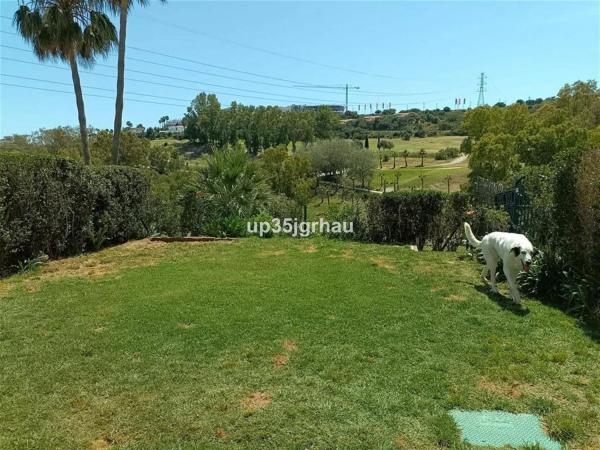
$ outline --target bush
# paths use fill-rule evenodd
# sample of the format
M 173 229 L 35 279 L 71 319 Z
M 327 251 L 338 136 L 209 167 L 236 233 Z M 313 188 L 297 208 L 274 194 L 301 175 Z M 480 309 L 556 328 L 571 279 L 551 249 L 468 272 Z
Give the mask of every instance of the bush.
M 585 316 L 600 319 L 600 269 L 598 263 L 600 256 L 600 150 L 590 150 L 586 151 L 571 150 L 560 153 L 551 166 L 529 171 L 526 184 L 528 193 L 532 198 L 531 218 L 527 231 L 532 237 L 535 245 L 540 247 L 544 256 L 538 260 L 530 273 L 521 278 L 524 291 L 553 303 L 559 298 L 564 308 L 580 317 Z
M 434 154 L 436 155 L 434 156 L 436 160 L 446 160 L 455 158 L 459 156 L 461 151 L 457 148 L 453 147 L 449 147 L 440 150 Z
M 466 219 L 470 203 L 470 198 L 466 193 L 460 192 L 447 194 L 440 214 L 434 217 L 434 219 L 430 237 L 433 250 L 441 251 L 446 250 L 454 251 L 462 242 L 464 238 L 462 229 L 462 225 Z
M 413 191 L 392 193 L 371 196 L 367 204 L 365 231 L 366 238 L 370 241 L 402 244 L 415 243 L 420 250 L 424 247 L 426 241 L 431 239 L 435 217 L 441 213 L 446 195 L 438 191 Z
M 148 178 L 140 171 L 135 169 L 120 167 L 89 168 L 69 159 L 20 153 L 5 153 L 0 156 L 0 274 L 6 274 L 15 270 L 20 262 L 45 254 L 52 258 L 77 254 L 87 250 L 95 250 L 104 246 L 121 243 L 131 239 L 144 237 L 148 233 L 146 207 L 150 193 Z

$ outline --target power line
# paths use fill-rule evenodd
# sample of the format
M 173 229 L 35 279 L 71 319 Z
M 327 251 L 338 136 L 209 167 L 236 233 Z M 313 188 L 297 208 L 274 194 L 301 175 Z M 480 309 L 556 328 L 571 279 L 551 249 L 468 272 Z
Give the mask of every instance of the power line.
M 308 83 L 289 79 L 270 76 L 256 73 L 203 62 L 186 58 L 179 57 L 156 51 L 128 45 L 127 49 L 143 52 L 154 55 L 199 65 L 242 74 L 289 83 L 301 84 L 304 86 L 291 86 L 234 77 L 191 69 L 179 66 L 165 64 L 134 57 L 128 56 L 127 59 L 154 65 L 172 68 L 178 70 L 188 71 L 210 76 L 245 82 L 289 89 L 295 88 L 317 92 L 322 92 L 312 88 L 314 83 Z M 444 91 L 410 92 L 387 92 L 363 90 L 360 92 L 356 92 L 355 95 L 381 95 L 399 97 L 415 96 L 446 92 Z M 20 36 L 19 34 L 0 30 L 0 32 L 9 35 Z M 28 50 L 20 49 L 13 47 L 5 46 L 8 48 L 29 52 Z M 13 20 L 5 16 L 0 16 L 1 18 Z M 327 102 L 335 103 L 338 101 L 327 100 Z M 337 93 L 333 91 L 326 91 L 330 93 Z
M 7 77 L 25 80 L 34 81 L 67 86 L 72 86 L 72 83 L 65 82 L 61 82 L 39 78 L 27 77 L 20 75 L 14 75 L 1 73 L 0 77 Z M 164 99 L 189 103 L 189 99 L 184 99 L 176 98 L 165 96 L 161 96 L 143 93 L 134 92 L 128 91 L 127 94 L 160 99 Z M 97 87 L 86 85 L 82 85 L 80 86 L 86 89 L 99 90 L 109 92 L 114 94 L 114 90 L 112 89 Z M 185 107 L 187 105 L 180 105 Z
M 0 85 L 29 89 L 51 92 L 69 94 L 73 95 L 74 93 L 72 92 L 46 88 L 27 86 L 16 84 L 1 82 L 0 81 Z M 131 99 L 125 99 L 128 101 L 151 104 L 163 105 L 172 106 L 182 107 L 183 105 L 169 103 L 148 101 L 143 100 Z M 114 100 L 114 96 L 106 96 L 95 94 L 86 94 L 89 96 Z
M 229 39 L 216 36 L 180 25 L 181 24 L 172 24 L 168 22 L 150 17 L 146 17 L 145 19 L 165 26 L 174 28 L 213 39 L 221 41 L 247 49 L 297 61 L 316 66 L 332 69 L 363 75 L 374 77 L 401 80 L 401 78 L 388 75 L 367 72 L 314 61 L 304 58 L 297 57 L 295 56 L 253 46 Z
M 293 102 L 293 100 L 288 100 L 265 97 L 261 97 L 235 93 L 206 90 L 208 93 L 212 93 L 220 95 L 227 95 L 227 96 L 248 98 L 267 101 L 274 101 L 278 102 L 287 101 Z M 187 87 L 153 81 L 138 79 L 127 77 L 126 80 L 133 82 L 137 82 L 159 86 L 186 90 L 191 91 L 198 92 L 198 88 Z M 25 64 L 41 66 L 57 70 L 70 71 L 70 69 L 53 65 L 49 65 L 41 63 L 20 60 L 18 59 L 0 56 L 0 60 L 6 60 Z M 90 74 L 88 75 L 103 77 L 105 78 L 114 79 L 114 76 L 95 72 L 93 71 L 83 70 L 81 71 Z M 324 103 L 323 102 L 311 103 L 317 105 Z
M 172 80 L 199 84 L 214 87 L 235 90 L 243 92 L 248 92 L 258 94 L 263 94 L 282 97 L 286 100 L 292 99 L 301 100 L 307 100 L 319 102 L 326 102 L 335 103 L 335 100 L 327 100 L 291 95 L 280 95 L 275 93 L 250 89 L 240 88 L 212 83 L 204 82 L 166 75 L 151 72 L 128 68 L 126 68 L 127 71 L 140 74 L 153 76 Z M 12 49 L 19 51 L 29 52 L 28 50 L 0 44 L 0 47 Z M 116 69 L 116 67 L 111 65 L 100 63 L 96 63 L 95 66 L 104 67 L 112 69 Z

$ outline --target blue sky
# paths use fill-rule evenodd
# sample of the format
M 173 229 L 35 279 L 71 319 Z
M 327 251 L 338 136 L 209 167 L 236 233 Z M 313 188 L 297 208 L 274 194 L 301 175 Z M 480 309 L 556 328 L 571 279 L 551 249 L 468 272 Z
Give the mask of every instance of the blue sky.
M 350 92 L 350 109 L 390 102 L 394 108 L 452 106 L 458 96 L 476 105 L 479 72 L 487 74 L 487 103 L 553 96 L 564 83 L 600 77 L 600 2 L 434 2 L 430 1 L 410 2 L 237 2 L 173 1 L 133 10 L 129 21 L 124 120 L 155 127 L 160 116 L 181 117 L 192 98 L 200 91 L 215 92 L 224 106 L 235 100 L 243 104 L 344 103 L 343 89 L 302 89 L 294 85 L 360 85 L 360 90 Z M 10 20 L 0 19 L 0 74 L 0 135 L 27 133 L 39 128 L 78 124 L 70 74 L 65 64 L 33 65 L 15 61 L 37 62 L 27 46 L 15 32 Z M 101 128 L 113 128 L 116 53 L 93 68 L 93 73 L 82 72 L 88 124 Z M 17 1 L 0 1 L 0 15 L 11 17 L 17 6 Z M 27 89 L 6 84 L 65 91 L 64 93 Z M 176 59 L 145 52 L 141 48 L 182 59 Z

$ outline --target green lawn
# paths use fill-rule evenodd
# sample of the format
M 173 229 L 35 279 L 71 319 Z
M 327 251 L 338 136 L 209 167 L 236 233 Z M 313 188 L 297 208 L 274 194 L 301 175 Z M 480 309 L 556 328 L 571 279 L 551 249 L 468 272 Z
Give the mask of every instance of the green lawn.
M 434 153 L 444 148 L 451 147 L 459 148 L 464 138 L 463 136 L 436 136 L 434 137 L 417 138 L 413 137 L 408 141 L 398 138 L 389 139 L 394 143 L 394 147 L 392 150 L 401 152 L 405 150 L 413 152 L 417 152 L 423 149 L 429 153 Z M 369 149 L 377 149 L 377 138 L 369 138 Z
M 525 298 L 523 309 L 511 307 L 505 299 L 488 296 L 479 279 L 480 266 L 456 253 L 412 252 L 406 248 L 315 239 L 299 240 L 277 238 L 269 240 L 250 239 L 231 243 L 189 244 L 163 244 L 138 241 L 91 255 L 53 262 L 38 272 L 0 280 L 0 449 L 96 448 L 161 449 L 230 448 L 390 448 L 425 449 L 455 445 L 456 434 L 445 413 L 452 408 L 493 409 L 541 414 L 549 432 L 569 443 L 570 448 L 598 448 L 600 441 L 600 338 L 557 309 Z
M 450 185 L 450 191 L 456 191 L 460 190 L 460 186 L 467 183 L 469 170 L 465 165 L 441 167 L 404 167 L 402 161 L 402 165 L 399 164 L 395 170 L 376 170 L 372 180 L 371 188 L 380 190 L 381 186 L 381 175 L 383 175 L 388 187 L 392 186 L 396 179 L 396 173 L 400 174 L 399 183 L 400 189 L 421 188 L 421 181 L 420 176 L 424 175 L 423 184 L 424 188 L 447 191 L 447 177 L 451 176 Z

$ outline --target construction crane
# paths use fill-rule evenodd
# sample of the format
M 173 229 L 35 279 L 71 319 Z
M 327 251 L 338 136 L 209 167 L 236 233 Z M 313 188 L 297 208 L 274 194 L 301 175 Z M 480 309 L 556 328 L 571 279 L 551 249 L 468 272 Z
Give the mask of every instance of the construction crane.
M 341 89 L 345 90 L 345 112 L 349 111 L 348 110 L 348 93 L 349 89 L 357 90 L 361 88 L 358 86 L 350 86 L 347 84 L 343 85 L 296 85 L 293 87 L 300 88 L 308 88 L 331 89 Z

